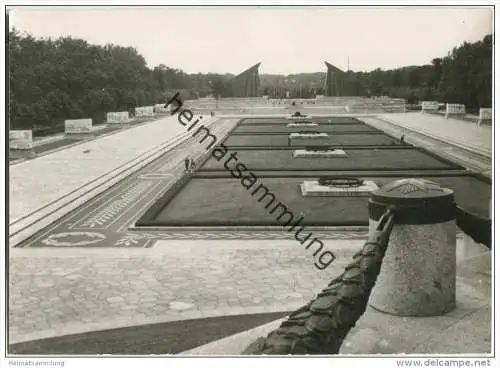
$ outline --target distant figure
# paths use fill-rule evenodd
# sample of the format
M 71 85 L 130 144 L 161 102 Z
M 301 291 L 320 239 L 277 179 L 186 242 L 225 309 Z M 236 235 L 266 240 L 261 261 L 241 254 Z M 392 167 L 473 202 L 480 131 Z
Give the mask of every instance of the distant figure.
M 185 172 L 188 173 L 192 173 L 194 171 L 195 165 L 194 160 L 191 158 L 185 158 Z
M 405 135 L 402 135 L 400 139 L 400 140 L 403 144 L 405 141 Z

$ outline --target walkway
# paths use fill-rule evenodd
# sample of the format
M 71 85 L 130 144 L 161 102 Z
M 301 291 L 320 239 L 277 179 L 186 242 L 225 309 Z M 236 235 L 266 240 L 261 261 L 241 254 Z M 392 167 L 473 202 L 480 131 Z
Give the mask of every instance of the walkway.
M 414 112 L 410 113 L 403 113 L 379 115 L 380 118 L 389 120 L 409 129 L 429 135 L 461 146 L 488 156 L 492 158 L 492 127 L 487 125 L 478 126 L 470 122 L 452 118 L 446 119 L 441 116 L 430 114 L 423 114 L 419 112 Z
M 177 122 L 176 117 L 167 117 L 152 122 L 84 143 L 37 158 L 10 166 L 9 178 L 10 182 L 10 223 L 17 221 L 20 217 L 24 216 L 71 192 L 139 156 L 185 132 L 185 128 Z
M 11 165 L 10 170 L 10 224 L 9 229 L 11 246 L 16 245 L 101 193 L 132 173 L 156 159 L 191 134 L 178 122 L 176 117 L 171 116 L 83 143 L 30 160 Z M 206 117 L 204 125 L 208 126 L 219 119 Z

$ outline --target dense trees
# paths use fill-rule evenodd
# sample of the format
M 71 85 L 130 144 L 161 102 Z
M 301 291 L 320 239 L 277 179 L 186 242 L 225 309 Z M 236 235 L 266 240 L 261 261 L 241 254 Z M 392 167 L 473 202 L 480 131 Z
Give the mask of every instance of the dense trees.
M 189 74 L 162 64 L 151 69 L 147 67 L 145 59 L 133 48 L 108 44 L 104 46 L 92 45 L 83 40 L 66 37 L 57 39 L 38 39 L 12 29 L 9 33 L 9 56 L 8 63 L 10 74 L 9 88 L 10 100 L 9 111 L 11 128 L 20 129 L 33 129 L 37 132 L 61 130 L 64 119 L 93 117 L 95 123 L 102 122 L 106 112 L 130 110 L 137 106 L 149 105 L 165 101 L 179 90 L 184 98 L 194 98 L 212 95 L 218 97 L 230 97 L 231 91 L 228 81 L 234 76 L 230 74 Z M 366 95 L 386 95 L 408 99 L 410 103 L 425 99 L 434 99 L 444 102 L 464 103 L 471 110 L 492 105 L 492 36 L 488 35 L 481 42 L 467 43 L 453 49 L 446 57 L 433 59 L 429 65 L 407 67 L 385 71 L 379 69 L 366 73 L 349 71 L 363 86 L 359 93 Z M 290 76 L 266 75 L 261 76 L 261 92 L 272 87 L 302 87 L 313 88 L 320 94 L 325 73 L 303 73 Z
M 411 66 L 385 71 L 378 68 L 369 72 L 347 72 L 359 80 L 362 87 L 358 93 L 367 96 L 388 96 L 407 99 L 409 103 L 415 103 L 420 100 L 437 100 L 441 102 L 462 103 L 466 105 L 468 110 L 472 112 L 477 111 L 479 107 L 491 107 L 492 99 L 492 35 L 487 35 L 483 40 L 473 43 L 465 43 L 459 47 L 454 48 L 446 57 L 433 59 L 430 64 L 421 66 Z M 273 86 L 284 86 L 288 88 L 301 87 L 313 87 L 319 94 L 325 77 L 325 73 L 305 73 L 286 76 L 268 75 L 262 76 L 261 80 L 262 92 L 271 90 Z
M 9 85 L 10 103 L 9 114 L 11 127 L 17 129 L 33 129 L 38 133 L 62 130 L 63 120 L 71 118 L 93 118 L 95 124 L 104 121 L 106 112 L 131 110 L 137 106 L 149 105 L 167 101 L 168 97 L 180 91 L 184 98 L 193 98 L 202 97 L 214 93 L 213 88 L 220 88 L 220 78 L 226 80 L 231 76 L 207 75 L 199 74 L 189 75 L 180 70 L 160 65 L 151 70 L 147 68 L 145 59 L 133 48 L 113 45 L 98 46 L 89 44 L 85 40 L 71 38 L 47 39 L 36 39 L 29 35 L 24 35 L 13 29 L 9 34 L 9 66 L 10 78 Z

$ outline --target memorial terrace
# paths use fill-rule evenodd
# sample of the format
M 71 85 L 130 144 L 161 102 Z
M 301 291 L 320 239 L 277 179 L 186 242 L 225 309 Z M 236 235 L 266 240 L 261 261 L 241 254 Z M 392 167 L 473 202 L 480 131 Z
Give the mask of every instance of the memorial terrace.
M 491 168 L 491 139 L 491 126 L 481 126 L 456 118 L 418 112 L 386 113 L 380 107 L 360 114 L 345 111 L 345 98 L 330 106 L 278 104 L 253 105 L 231 100 L 220 111 L 208 106 L 201 118 L 195 108 L 187 125 L 189 114 L 162 115 L 144 123 L 64 149 L 11 165 L 11 214 L 10 283 L 11 308 L 9 350 L 19 354 L 35 354 L 41 351 L 63 354 L 166 354 L 239 354 L 259 336 L 266 336 L 281 324 L 283 316 L 311 302 L 336 276 L 340 276 L 367 240 L 371 219 L 369 204 L 371 182 L 380 188 L 397 180 L 430 180 L 454 191 L 457 205 L 485 219 L 490 215 L 491 183 L 487 175 Z M 368 308 L 343 342 L 340 354 L 441 353 L 481 353 L 490 351 L 491 257 L 488 248 L 457 231 L 457 309 L 438 317 L 397 317 Z M 290 126 L 290 116 L 298 110 L 312 119 L 314 126 Z M 470 330 L 473 323 L 475 331 L 466 344 L 457 331 Z M 300 238 L 313 234 L 302 246 L 296 239 L 294 230 L 303 227 Z M 45 176 L 43 189 L 36 180 L 25 180 L 38 172 Z M 185 158 L 195 161 L 195 170 L 185 172 Z M 196 337 L 178 332 L 196 325 Z M 152 335 L 163 338 L 162 344 L 153 344 L 147 337 Z M 310 245 L 313 237 L 323 242 Z M 262 114 L 266 109 L 279 111 Z M 184 110 L 192 110 L 187 101 Z

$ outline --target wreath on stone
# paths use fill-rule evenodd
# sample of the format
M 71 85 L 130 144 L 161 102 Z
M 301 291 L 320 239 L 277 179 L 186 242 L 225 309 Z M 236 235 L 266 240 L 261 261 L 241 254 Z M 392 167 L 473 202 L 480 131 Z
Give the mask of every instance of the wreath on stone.
M 331 147 L 319 146 L 307 146 L 305 147 L 306 151 L 321 152 L 328 152 L 332 150 L 334 150 L 335 149 Z
M 353 188 L 362 186 L 364 184 L 364 180 L 358 178 L 348 177 L 342 177 L 326 176 L 320 178 L 318 182 L 320 185 L 325 186 L 341 188 Z

